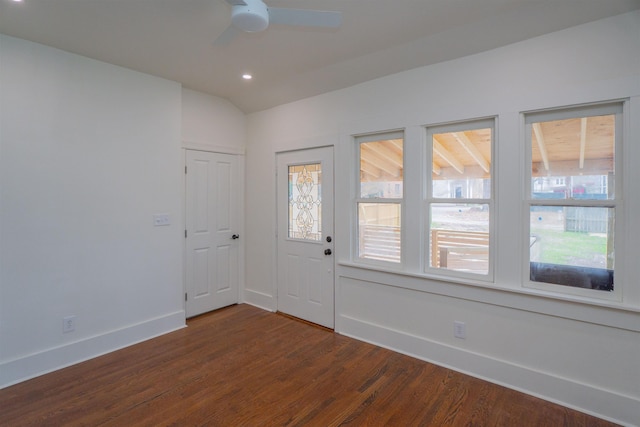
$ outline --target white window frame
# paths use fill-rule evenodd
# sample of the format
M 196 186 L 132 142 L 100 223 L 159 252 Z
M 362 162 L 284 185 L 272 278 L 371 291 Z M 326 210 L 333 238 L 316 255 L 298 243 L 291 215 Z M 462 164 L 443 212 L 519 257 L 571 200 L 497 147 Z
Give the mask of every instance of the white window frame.
M 497 212 L 495 174 L 496 169 L 497 137 L 497 117 L 490 117 L 452 122 L 444 124 L 428 125 L 424 127 L 425 137 L 425 149 L 424 162 L 421 167 L 423 175 L 424 188 L 423 193 L 422 210 L 425 220 L 423 238 L 423 253 L 422 260 L 424 273 L 430 276 L 451 278 L 493 283 L 495 279 L 495 255 L 496 251 L 495 244 L 495 220 Z M 451 270 L 445 268 L 431 267 L 429 259 L 431 240 L 431 205 L 439 203 L 450 203 L 457 200 L 467 204 L 485 204 L 489 206 L 489 243 L 488 270 L 487 274 L 483 274 Z M 434 134 L 472 130 L 490 127 L 492 136 L 490 170 L 491 183 L 490 187 L 491 195 L 490 199 L 473 198 L 457 199 L 433 197 L 432 167 L 433 161 L 433 150 L 432 143 Z
M 406 134 L 404 129 L 391 130 L 357 135 L 352 136 L 354 143 L 356 166 L 354 169 L 355 175 L 355 200 L 353 208 L 355 223 L 354 232 L 353 259 L 355 262 L 374 266 L 378 266 L 393 270 L 404 270 L 405 266 L 405 255 L 406 251 L 405 234 L 405 221 L 406 211 L 405 207 L 406 191 L 404 179 L 405 176 L 406 152 L 405 146 L 406 142 Z M 401 138 L 403 142 L 403 190 L 401 198 L 361 198 L 361 191 L 360 168 L 361 160 L 360 156 L 361 152 L 360 147 L 362 143 L 373 142 L 388 139 L 397 139 Z M 359 217 L 359 205 L 366 204 L 391 204 L 400 206 L 400 261 L 398 262 L 373 259 L 361 257 L 359 247 L 360 224 Z
M 580 106 L 555 108 L 521 113 L 524 130 L 525 164 L 523 186 L 524 203 L 523 208 L 523 242 L 529 242 L 530 230 L 530 212 L 531 206 L 586 207 L 604 207 L 613 209 L 615 221 L 613 232 L 614 248 L 623 248 L 624 212 L 622 205 L 624 197 L 623 188 L 625 173 L 623 167 L 624 122 L 625 101 L 618 101 Z M 615 115 L 614 170 L 614 198 L 605 200 L 575 199 L 533 199 L 531 185 L 532 175 L 531 171 L 532 155 L 532 123 L 583 117 L 607 115 Z M 547 292 L 551 295 L 582 297 L 592 300 L 600 300 L 622 302 L 623 289 L 623 256 L 619 253 L 615 255 L 614 264 L 614 291 L 608 291 L 589 289 L 532 281 L 530 279 L 530 246 L 525 244 L 522 256 L 523 287 L 536 290 Z

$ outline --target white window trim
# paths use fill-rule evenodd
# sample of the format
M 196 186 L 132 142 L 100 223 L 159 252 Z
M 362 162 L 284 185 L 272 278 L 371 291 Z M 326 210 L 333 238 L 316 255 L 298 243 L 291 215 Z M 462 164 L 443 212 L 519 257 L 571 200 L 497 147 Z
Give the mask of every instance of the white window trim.
M 354 168 L 355 196 L 354 201 L 351 208 L 353 213 L 352 241 L 355 243 L 352 246 L 352 258 L 355 263 L 366 265 L 377 266 L 391 270 L 397 270 L 401 271 L 405 269 L 405 261 L 406 245 L 405 241 L 406 229 L 405 223 L 406 215 L 405 203 L 406 195 L 406 189 L 404 177 L 404 173 L 406 160 L 406 134 L 405 129 L 393 129 L 384 131 L 361 134 L 351 136 L 355 162 L 356 167 Z M 402 138 L 403 142 L 403 191 L 402 198 L 361 198 L 360 164 L 361 162 L 360 155 L 360 144 L 369 142 L 373 142 L 385 139 L 395 139 Z M 361 257 L 359 251 L 359 236 L 360 230 L 358 206 L 365 203 L 376 204 L 396 204 L 400 205 L 400 236 L 401 241 L 400 254 L 400 261 L 398 262 L 379 260 Z
M 422 242 L 424 255 L 422 259 L 422 270 L 425 275 L 435 278 L 439 277 L 452 279 L 456 278 L 489 283 L 494 283 L 495 277 L 496 251 L 495 247 L 496 237 L 495 224 L 497 213 L 495 175 L 495 166 L 497 147 L 497 129 L 498 117 L 491 117 L 465 120 L 442 124 L 424 125 L 425 140 L 423 144 L 425 146 L 421 171 L 423 175 L 422 182 L 425 183 L 421 202 L 424 228 Z M 431 267 L 428 258 L 431 241 L 430 231 L 431 215 L 429 208 L 431 204 L 440 203 L 450 203 L 457 200 L 461 201 L 466 204 L 487 204 L 489 208 L 489 252 L 488 271 L 486 275 L 459 271 L 442 268 Z M 466 199 L 434 198 L 432 194 L 433 187 L 431 178 L 433 157 L 432 142 L 432 135 L 436 133 L 457 132 L 480 128 L 491 128 L 492 137 L 490 170 L 491 182 L 491 197 L 487 199 L 468 198 Z
M 608 207 L 614 209 L 615 221 L 613 233 L 614 244 L 616 248 L 624 248 L 624 225 L 625 221 L 623 205 L 624 195 L 623 191 L 626 173 L 623 164 L 623 155 L 626 138 L 626 128 L 628 101 L 612 101 L 571 107 L 562 107 L 521 113 L 521 123 L 524 130 L 524 138 L 525 156 L 524 164 L 522 224 L 523 231 L 522 242 L 528 242 L 530 233 L 530 207 L 535 205 L 560 206 Z M 532 145 L 531 130 L 533 122 L 549 121 L 588 116 L 609 115 L 616 114 L 614 149 L 615 163 L 614 199 L 604 200 L 580 200 L 568 199 L 558 200 L 532 199 L 531 194 L 531 179 Z M 595 301 L 607 301 L 617 303 L 623 303 L 624 283 L 626 282 L 624 272 L 624 257 L 620 255 L 618 250 L 615 258 L 614 275 L 614 290 L 609 292 L 600 290 L 587 289 L 555 284 L 530 281 L 530 246 L 525 244 L 521 255 L 522 261 L 522 287 L 526 290 L 541 291 L 549 295 L 566 296 Z

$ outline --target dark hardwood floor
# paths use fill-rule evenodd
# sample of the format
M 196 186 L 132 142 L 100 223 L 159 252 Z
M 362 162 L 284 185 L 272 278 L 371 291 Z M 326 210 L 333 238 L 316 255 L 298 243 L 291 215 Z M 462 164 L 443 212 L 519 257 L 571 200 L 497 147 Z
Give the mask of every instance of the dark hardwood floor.
M 129 426 L 192 425 L 226 426 L 443 426 L 609 426 L 607 422 L 536 398 L 343 336 L 322 328 L 246 305 L 238 305 L 195 318 L 188 322 L 189 327 L 125 349 L 0 390 L 0 425 L 5 426 Z

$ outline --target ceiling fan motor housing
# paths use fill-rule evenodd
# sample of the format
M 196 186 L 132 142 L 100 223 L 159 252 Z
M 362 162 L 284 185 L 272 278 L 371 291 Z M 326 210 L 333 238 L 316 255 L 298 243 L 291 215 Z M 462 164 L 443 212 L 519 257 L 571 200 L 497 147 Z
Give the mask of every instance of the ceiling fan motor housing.
M 269 15 L 267 6 L 262 0 L 244 0 L 247 5 L 234 5 L 232 9 L 232 24 L 239 29 L 248 32 L 257 32 L 265 30 L 268 26 L 269 22 Z

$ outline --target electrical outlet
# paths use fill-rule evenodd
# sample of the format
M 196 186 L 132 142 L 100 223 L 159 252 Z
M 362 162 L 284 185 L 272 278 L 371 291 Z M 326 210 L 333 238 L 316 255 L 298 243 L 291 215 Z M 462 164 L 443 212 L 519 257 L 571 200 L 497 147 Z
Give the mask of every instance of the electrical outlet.
M 458 321 L 454 321 L 454 337 L 462 339 L 466 339 L 466 326 L 464 322 Z
M 168 214 L 154 214 L 153 216 L 154 226 L 165 226 L 170 225 L 170 215 Z
M 70 315 L 72 316 L 67 316 L 63 318 L 63 333 L 67 333 L 72 332 L 75 330 L 76 315 Z

